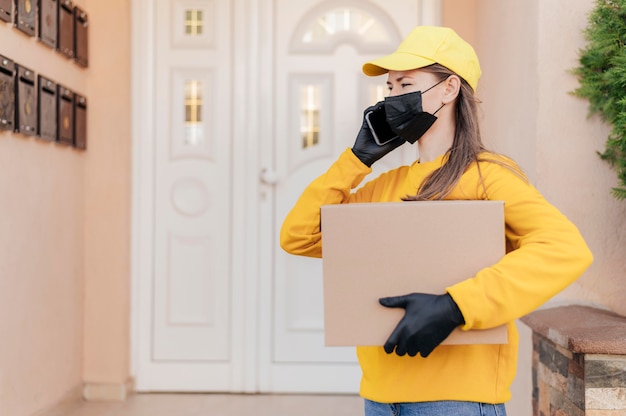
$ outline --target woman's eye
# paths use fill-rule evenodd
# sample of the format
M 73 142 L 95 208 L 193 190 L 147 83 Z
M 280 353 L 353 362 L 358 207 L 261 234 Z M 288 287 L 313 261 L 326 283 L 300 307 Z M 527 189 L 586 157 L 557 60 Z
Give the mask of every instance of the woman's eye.
M 404 83 L 400 85 L 402 86 L 400 87 L 404 88 L 411 85 L 412 84 L 406 83 Z

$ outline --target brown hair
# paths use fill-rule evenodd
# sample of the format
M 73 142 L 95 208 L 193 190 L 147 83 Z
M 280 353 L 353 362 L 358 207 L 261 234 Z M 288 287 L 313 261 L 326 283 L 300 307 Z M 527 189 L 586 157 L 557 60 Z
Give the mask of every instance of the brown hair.
M 478 119 L 478 101 L 475 97 L 473 90 L 463 78 L 459 77 L 461 81 L 460 91 L 456 100 L 455 125 L 455 131 L 452 147 L 446 152 L 447 160 L 445 164 L 431 173 L 422 183 L 418 189 L 416 195 L 404 197 L 408 201 L 433 200 L 444 199 L 452 190 L 463 174 L 472 163 L 476 163 L 480 172 L 479 161 L 489 161 L 500 164 L 512 170 L 517 174 L 525 179 L 524 175 L 518 168 L 496 160 L 481 159 L 479 155 L 486 150 L 482 142 Z M 421 69 L 436 75 L 441 81 L 456 73 L 439 64 L 434 64 Z

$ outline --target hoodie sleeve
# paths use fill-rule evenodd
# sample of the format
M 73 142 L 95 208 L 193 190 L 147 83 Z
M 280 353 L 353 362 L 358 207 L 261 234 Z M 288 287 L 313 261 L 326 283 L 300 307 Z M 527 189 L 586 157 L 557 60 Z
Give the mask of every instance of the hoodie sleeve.
M 462 329 L 482 329 L 495 327 L 521 317 L 535 309 L 576 280 L 592 263 L 592 254 L 576 226 L 552 205 L 530 184 L 510 169 L 496 163 L 483 163 L 480 174 L 484 182 L 484 189 L 487 199 L 504 201 L 505 232 L 508 245 L 512 248 L 499 262 L 478 272 L 476 276 L 446 288 L 461 310 L 466 322 Z
M 321 257 L 321 230 L 320 226 L 321 214 L 321 206 L 331 204 L 338 204 L 367 199 L 366 192 L 361 192 L 357 195 L 351 194 L 351 190 L 357 187 L 371 170 L 354 155 L 351 149 L 346 149 L 325 173 L 320 176 L 307 186 L 283 222 L 280 233 L 280 245 L 287 253 L 312 257 Z

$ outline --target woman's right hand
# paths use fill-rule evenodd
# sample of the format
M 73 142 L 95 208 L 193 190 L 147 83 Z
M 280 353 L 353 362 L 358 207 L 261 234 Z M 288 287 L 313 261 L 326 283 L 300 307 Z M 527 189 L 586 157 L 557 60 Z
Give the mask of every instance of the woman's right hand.
M 369 112 L 377 109 L 384 104 L 382 101 L 374 105 L 367 108 L 364 112 L 363 120 L 361 128 L 357 135 L 355 143 L 352 149 L 353 153 L 366 165 L 369 167 L 375 162 L 404 143 L 406 141 L 399 137 L 381 146 L 376 143 L 364 116 Z

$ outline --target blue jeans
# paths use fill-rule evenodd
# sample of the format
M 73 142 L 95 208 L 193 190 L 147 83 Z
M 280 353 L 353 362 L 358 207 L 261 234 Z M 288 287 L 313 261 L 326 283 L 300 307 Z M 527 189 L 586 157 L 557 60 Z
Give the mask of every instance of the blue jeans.
M 460 401 L 445 401 L 410 403 L 399 403 L 387 404 L 375 402 L 365 399 L 365 416 L 506 416 L 506 413 L 504 404 L 490 404 Z

